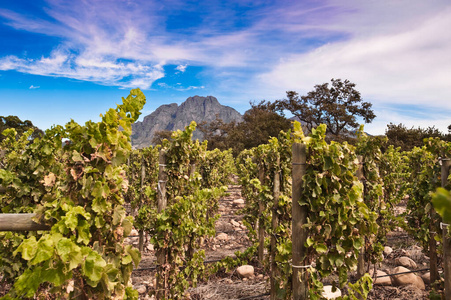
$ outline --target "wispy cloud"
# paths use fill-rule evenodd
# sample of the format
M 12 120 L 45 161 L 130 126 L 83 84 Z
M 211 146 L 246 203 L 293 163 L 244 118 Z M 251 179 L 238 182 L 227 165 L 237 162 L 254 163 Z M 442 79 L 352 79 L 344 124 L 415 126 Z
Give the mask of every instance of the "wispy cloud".
M 283 97 L 285 90 L 295 90 L 302 93 L 311 90 L 315 84 L 327 82 L 332 78 L 346 78 L 356 83 L 364 98 L 379 107 L 394 102 L 451 109 L 451 86 L 448 82 L 451 77 L 451 16 L 451 4 L 446 0 L 354 1 L 350 0 L 264 1 L 232 1 L 225 4 L 210 1 L 188 2 L 180 0 L 161 1 L 72 1 L 46 0 L 47 4 L 42 18 L 0 9 L 1 21 L 13 28 L 59 38 L 60 43 L 49 53 L 29 54 L 25 56 L 11 55 L 0 58 L 0 70 L 11 70 L 38 75 L 65 77 L 108 85 L 149 89 L 155 81 L 166 76 L 164 66 L 175 65 L 178 72 L 183 73 L 190 66 L 201 66 L 206 79 L 214 82 L 216 96 L 227 95 L 230 100 L 271 99 Z M 182 85 L 171 86 L 160 83 L 159 87 L 183 91 L 199 89 L 206 85 L 210 88 L 213 84 L 201 81 L 198 86 Z
M 411 126 L 431 126 L 435 124 L 444 130 L 446 123 L 450 123 L 451 103 L 451 86 L 448 81 L 451 76 L 451 32 L 444 28 L 451 28 L 451 5 L 443 1 L 434 1 L 434 5 L 419 1 L 396 1 L 389 4 L 375 1 L 343 1 L 339 2 L 331 1 L 342 13 L 330 23 L 328 19 L 321 27 L 324 31 L 337 30 L 343 34 L 344 38 L 324 44 L 309 51 L 285 55 L 278 63 L 273 65 L 269 71 L 257 76 L 254 82 L 264 94 L 276 97 L 284 91 L 293 90 L 305 93 L 313 89 L 314 85 L 329 82 L 331 78 L 346 78 L 356 83 L 364 98 L 375 104 L 379 132 L 388 122 L 405 123 Z M 420 118 L 412 115 L 412 111 L 402 109 L 394 113 L 387 114 L 387 107 L 394 103 L 408 105 L 416 105 L 417 109 L 427 112 L 431 117 L 424 116 Z M 444 113 L 433 115 L 432 110 L 436 113 L 437 109 Z
M 177 91 L 183 92 L 193 90 L 203 89 L 206 87 L 204 86 L 193 86 L 183 87 L 181 83 L 178 83 L 174 86 L 166 84 L 168 83 L 161 82 L 157 84 L 160 88 L 176 90 Z
M 39 89 L 40 87 L 41 86 L 36 86 L 32 85 L 28 88 L 31 89 Z
M 54 50 L 49 57 L 43 57 L 39 59 L 24 59 L 13 56 L 8 56 L 0 59 L 0 70 L 14 70 L 25 73 L 37 75 L 72 78 L 74 79 L 94 82 L 105 85 L 114 85 L 126 88 L 141 87 L 145 89 L 149 88 L 154 81 L 164 76 L 163 68 L 158 65 L 150 66 L 137 62 L 123 63 L 116 60 L 107 60 L 103 57 L 96 58 L 83 56 L 76 56 L 65 51 Z
M 176 70 L 181 71 L 179 72 L 184 73 L 186 70 L 187 66 L 186 64 L 184 65 L 178 65 L 176 68 Z

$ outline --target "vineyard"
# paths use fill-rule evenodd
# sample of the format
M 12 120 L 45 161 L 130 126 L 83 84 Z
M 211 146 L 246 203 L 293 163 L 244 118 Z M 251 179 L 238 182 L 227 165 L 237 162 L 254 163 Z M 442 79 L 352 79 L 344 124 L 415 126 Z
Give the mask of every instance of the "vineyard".
M 305 136 L 300 123 L 295 122 L 291 131 L 281 133 L 261 146 L 241 152 L 235 159 L 231 151 L 207 150 L 207 143 L 191 140 L 196 127 L 194 122 L 158 146 L 133 151 L 130 142 L 131 126 L 138 118 L 146 100 L 142 92 L 137 88 L 115 109 L 108 110 L 97 124 L 91 121 L 82 126 L 73 121 L 47 130 L 42 138 L 30 140 L 31 131 L 19 137 L 13 129 L 7 129 L 1 146 L 0 193 L 0 299 L 179 299 L 326 299 L 325 290 L 342 294 L 335 299 L 388 299 L 400 296 L 391 287 L 404 285 L 399 282 L 404 275 L 423 285 L 420 299 L 451 299 L 451 240 L 447 224 L 451 223 L 450 167 L 451 143 L 432 138 L 424 141 L 424 146 L 408 152 L 389 146 L 384 138 L 368 136 L 360 128 L 355 145 L 326 141 L 326 126 L 321 124 Z M 394 268 L 388 263 L 409 256 L 406 246 L 417 251 L 415 257 L 423 266 L 412 265 Z M 429 272 L 429 283 L 418 275 Z M 407 242 L 402 245 L 393 242 L 393 238 Z M 250 274 L 241 273 L 243 267 L 252 270 Z

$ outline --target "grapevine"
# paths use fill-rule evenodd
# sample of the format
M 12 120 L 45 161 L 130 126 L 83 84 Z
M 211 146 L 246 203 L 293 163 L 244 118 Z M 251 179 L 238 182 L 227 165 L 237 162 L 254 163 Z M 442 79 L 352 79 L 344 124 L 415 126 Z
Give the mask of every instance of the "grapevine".
M 71 120 L 64 128 L 59 126 L 47 132 L 43 139 L 36 141 L 21 154 L 22 159 L 29 159 L 36 165 L 42 163 L 29 154 L 40 143 L 42 153 L 53 156 L 54 167 L 40 169 L 43 178 L 41 187 L 33 190 L 25 189 L 35 197 L 37 218 L 52 228 L 41 235 L 26 237 L 13 253 L 27 263 L 27 269 L 15 279 L 13 287 L 4 299 L 20 299 L 33 297 L 49 292 L 58 299 L 77 298 L 83 299 L 106 298 L 137 299 L 138 293 L 128 284 L 133 267 L 137 266 L 140 260 L 140 252 L 131 247 L 123 245 L 124 238 L 130 233 L 132 226 L 131 218 L 125 216 L 124 202 L 121 191 L 125 191 L 128 186 L 123 166 L 131 149 L 130 142 L 131 124 L 136 121 L 145 102 L 145 98 L 140 90 L 136 89 L 115 109 L 111 109 L 102 116 L 102 121 L 97 123 L 90 121 L 82 126 Z M 2 185 L 6 185 L 10 191 L 14 188 L 14 180 L 10 182 L 2 178 Z M 10 208 L 16 199 L 12 193 L 11 197 L 6 199 Z M 68 142 L 61 148 L 61 138 L 67 138 Z M 23 206 L 23 199 L 17 198 L 20 203 L 16 206 Z

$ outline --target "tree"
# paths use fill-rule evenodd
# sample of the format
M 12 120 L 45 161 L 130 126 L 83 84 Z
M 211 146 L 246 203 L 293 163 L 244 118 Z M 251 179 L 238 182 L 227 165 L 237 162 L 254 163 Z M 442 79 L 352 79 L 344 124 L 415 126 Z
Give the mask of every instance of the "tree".
M 401 123 L 397 125 L 390 123 L 387 127 L 385 134 L 388 139 L 388 145 L 392 145 L 396 147 L 401 147 L 401 151 L 409 151 L 416 147 L 422 147 L 424 138 L 434 137 L 438 137 L 442 139 L 446 139 L 446 136 L 435 127 L 436 126 L 429 127 L 425 129 L 420 127 L 416 128 L 413 127 L 409 129 Z
M 43 135 L 43 131 L 38 128 L 32 124 L 32 122 L 28 120 L 22 121 L 17 116 L 13 116 L 11 115 L 6 117 L 0 116 L 0 143 L 6 137 L 1 133 L 6 129 L 10 128 L 14 128 L 19 136 L 23 135 L 22 134 L 30 129 L 34 130 L 30 138 L 34 139 Z
M 311 91 L 305 96 L 299 96 L 298 92 L 290 91 L 287 92 L 287 99 L 277 101 L 277 105 L 279 109 L 287 109 L 305 125 L 309 131 L 314 127 L 322 123 L 327 125 L 327 133 L 333 135 L 335 139 L 342 135 L 348 135 L 359 128 L 359 124 L 356 117 L 362 117 L 365 123 L 369 123 L 376 117 L 373 111 L 371 110 L 372 104 L 368 102 L 363 102 L 360 93 L 355 88 L 355 84 L 347 80 L 343 81 L 340 79 L 331 79 L 331 86 L 327 83 L 315 86 L 313 91 Z
M 208 148 L 213 149 L 217 148 L 223 150 L 232 148 L 234 156 L 239 154 L 242 150 L 252 148 L 264 143 L 267 143 L 270 137 L 277 137 L 280 131 L 288 131 L 291 127 L 291 122 L 282 115 L 279 114 L 276 104 L 264 101 L 257 103 L 250 103 L 252 108 L 245 112 L 242 122 L 236 123 L 237 122 L 225 123 L 217 117 L 215 120 L 208 124 L 204 123 L 199 125 L 199 129 L 204 135 L 204 139 L 208 140 Z
M 151 142 L 153 146 L 154 145 L 161 145 L 163 140 L 166 139 L 170 140 L 171 139 L 172 131 L 168 130 L 163 130 L 155 132 Z
M 237 122 L 233 121 L 229 123 L 224 123 L 223 119 L 220 119 L 217 113 L 215 120 L 209 123 L 205 122 L 198 124 L 198 128 L 203 134 L 203 139 L 208 141 L 208 150 L 218 149 L 223 150 L 228 149 L 233 147 L 230 144 L 229 135 L 235 130 Z

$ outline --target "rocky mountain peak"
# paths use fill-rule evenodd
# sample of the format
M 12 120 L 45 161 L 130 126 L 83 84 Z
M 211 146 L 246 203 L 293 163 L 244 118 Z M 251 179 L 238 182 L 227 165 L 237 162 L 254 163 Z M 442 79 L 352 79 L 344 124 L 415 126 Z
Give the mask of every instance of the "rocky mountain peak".
M 240 122 L 242 118 L 241 114 L 231 107 L 221 105 L 215 97 L 211 96 L 204 97 L 196 95 L 188 98 L 180 106 L 175 103 L 160 106 L 152 113 L 144 118 L 142 122 L 139 121 L 132 125 L 132 144 L 134 148 L 142 148 L 150 145 L 155 133 L 162 130 L 168 130 L 172 131 L 180 129 L 183 130 L 185 126 L 189 125 L 192 120 L 199 124 L 204 121 L 211 122 L 216 118 L 216 115 L 226 123 L 234 121 Z M 194 134 L 194 139 L 202 139 L 202 135 L 198 130 Z

